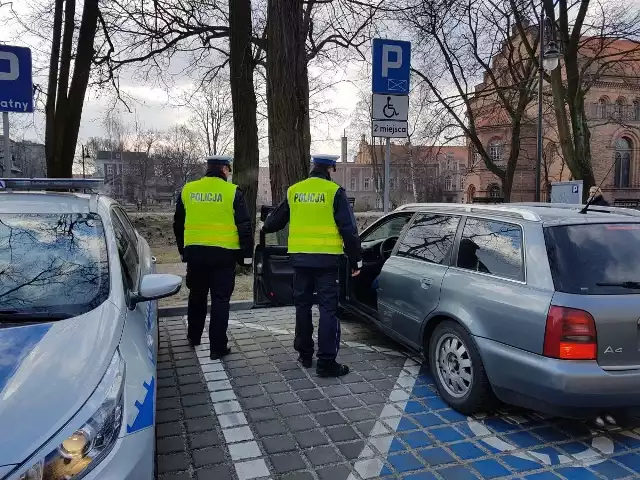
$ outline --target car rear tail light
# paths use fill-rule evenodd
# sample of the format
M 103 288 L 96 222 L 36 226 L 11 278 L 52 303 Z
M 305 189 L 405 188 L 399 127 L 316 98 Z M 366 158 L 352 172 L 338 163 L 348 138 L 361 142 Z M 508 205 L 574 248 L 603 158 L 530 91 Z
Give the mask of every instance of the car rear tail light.
M 543 354 L 548 357 L 571 360 L 595 360 L 597 353 L 597 343 L 595 321 L 591 314 L 585 311 L 571 308 L 555 306 L 551 305 L 549 309 L 546 325 Z

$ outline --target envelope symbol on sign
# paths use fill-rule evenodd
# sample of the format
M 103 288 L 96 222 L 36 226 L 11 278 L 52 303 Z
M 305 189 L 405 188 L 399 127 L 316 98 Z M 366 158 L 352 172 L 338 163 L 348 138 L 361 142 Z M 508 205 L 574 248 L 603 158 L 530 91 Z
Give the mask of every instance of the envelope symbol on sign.
M 388 79 L 388 80 L 388 90 L 391 91 L 403 91 L 407 90 L 408 85 L 406 80 Z

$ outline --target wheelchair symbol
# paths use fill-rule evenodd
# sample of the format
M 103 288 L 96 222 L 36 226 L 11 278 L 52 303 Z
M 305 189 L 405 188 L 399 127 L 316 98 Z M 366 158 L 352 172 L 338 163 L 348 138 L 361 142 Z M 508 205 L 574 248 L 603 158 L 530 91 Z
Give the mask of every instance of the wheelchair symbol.
M 395 108 L 391 103 L 391 98 L 392 97 L 388 96 L 386 105 L 383 108 L 383 113 L 387 118 L 391 118 L 399 115 Z

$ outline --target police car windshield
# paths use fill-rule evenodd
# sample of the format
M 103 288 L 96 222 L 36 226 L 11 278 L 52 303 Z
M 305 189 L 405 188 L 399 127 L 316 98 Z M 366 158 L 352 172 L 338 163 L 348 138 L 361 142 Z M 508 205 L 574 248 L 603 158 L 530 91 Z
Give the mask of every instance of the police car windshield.
M 85 313 L 97 307 L 107 299 L 109 292 L 109 272 L 105 238 L 102 224 L 98 215 L 69 213 L 65 214 L 0 214 L 0 321 L 5 316 L 13 322 L 40 318 L 61 319 Z

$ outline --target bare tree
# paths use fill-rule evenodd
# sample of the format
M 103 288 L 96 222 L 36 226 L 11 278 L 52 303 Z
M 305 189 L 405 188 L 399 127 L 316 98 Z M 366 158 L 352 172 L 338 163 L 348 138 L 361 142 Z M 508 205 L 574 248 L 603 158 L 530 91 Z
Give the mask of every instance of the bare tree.
M 234 180 L 246 197 L 252 223 L 252 229 L 255 229 L 257 201 L 259 166 L 259 142 L 257 112 L 257 103 L 254 79 L 254 72 L 257 64 L 262 54 L 262 48 L 258 46 L 252 51 L 253 22 L 252 17 L 252 2 L 248 0 L 229 0 L 230 52 L 230 69 L 234 135 Z
M 497 2 L 477 2 L 469 0 L 462 3 L 439 2 L 423 4 L 403 12 L 402 22 L 419 40 L 420 48 L 414 50 L 414 58 L 418 61 L 414 73 L 429 86 L 432 93 L 466 137 L 483 162 L 486 168 L 501 180 L 504 200 L 509 202 L 515 169 L 520 152 L 521 130 L 528 123 L 527 110 L 535 94 L 536 62 L 528 55 L 523 55 L 519 36 L 511 34 L 514 19 L 508 4 Z M 490 126 L 498 126 L 506 130 L 505 139 L 508 143 L 508 157 L 504 163 L 491 153 L 482 139 L 482 130 Z
M 152 154 L 155 147 L 160 139 L 160 134 L 152 130 L 147 129 L 140 123 L 139 119 L 135 119 L 133 133 L 129 141 L 129 148 L 128 163 L 126 169 L 125 184 L 127 192 L 131 192 L 136 201 L 146 206 L 149 189 L 156 179 L 155 170 L 155 158 Z
M 338 50 L 344 55 L 349 47 L 357 50 L 371 38 L 369 28 L 383 0 L 376 2 L 354 0 L 309 0 L 302 2 L 295 0 L 270 0 L 268 4 L 267 23 L 267 108 L 269 120 L 269 165 L 271 174 L 272 196 L 274 202 L 280 201 L 284 196 L 288 186 L 306 177 L 309 168 L 311 136 L 310 129 L 310 92 L 308 68 L 310 63 L 320 57 L 328 59 Z
M 48 177 L 71 177 L 72 170 L 85 95 L 89 82 L 91 67 L 94 56 L 94 43 L 99 13 L 98 0 L 84 0 L 79 28 L 76 37 L 76 0 L 54 0 L 53 33 L 50 56 L 46 108 L 46 125 L 45 142 Z
M 203 145 L 203 149 L 207 154 L 222 155 L 231 153 L 233 146 L 233 115 L 231 97 L 231 92 L 228 79 L 225 79 L 221 74 L 207 83 L 202 84 L 199 88 L 184 95 L 185 105 L 193 112 L 191 122 L 197 129 Z
M 177 192 L 189 181 L 194 180 L 203 174 L 205 169 L 205 165 L 198 146 L 198 137 L 196 132 L 183 125 L 177 125 L 170 128 L 165 137 L 161 145 L 159 145 L 154 154 L 154 162 L 156 174 L 167 179 L 174 191 Z
M 561 66 L 545 76 L 550 83 L 553 95 L 554 109 L 563 159 L 575 179 L 583 180 L 583 201 L 587 200 L 589 188 L 595 184 L 590 143 L 591 138 L 588 109 L 585 105 L 585 99 L 592 86 L 604 76 L 613 75 L 626 77 L 637 76 L 637 65 L 640 58 L 640 44 L 636 40 L 640 33 L 640 12 L 626 3 L 580 0 L 575 2 L 543 0 L 545 14 L 550 19 L 551 35 L 556 34 L 562 54 Z M 536 60 L 537 40 L 532 42 L 528 27 L 530 18 L 538 20 L 537 5 L 508 0 L 515 14 L 517 27 L 524 46 L 531 57 Z

